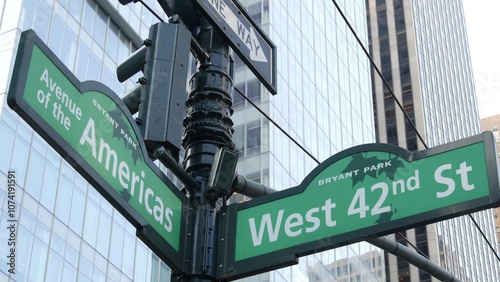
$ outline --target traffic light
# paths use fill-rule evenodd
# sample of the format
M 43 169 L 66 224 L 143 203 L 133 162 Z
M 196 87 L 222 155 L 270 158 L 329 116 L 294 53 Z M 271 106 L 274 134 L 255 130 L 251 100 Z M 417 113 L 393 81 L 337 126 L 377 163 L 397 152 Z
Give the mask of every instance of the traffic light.
M 147 148 L 150 154 L 159 146 L 164 146 L 169 150 L 174 159 L 178 160 L 178 156 L 181 146 L 181 139 L 183 127 L 182 121 L 185 114 L 186 84 L 189 64 L 191 34 L 184 25 L 160 22 L 151 26 L 148 39 L 145 40 L 143 46 L 134 53 L 117 68 L 117 78 L 122 82 L 142 70 L 144 76 L 139 78 L 140 90 L 136 88 L 123 98 L 132 115 L 139 111 L 136 119 Z

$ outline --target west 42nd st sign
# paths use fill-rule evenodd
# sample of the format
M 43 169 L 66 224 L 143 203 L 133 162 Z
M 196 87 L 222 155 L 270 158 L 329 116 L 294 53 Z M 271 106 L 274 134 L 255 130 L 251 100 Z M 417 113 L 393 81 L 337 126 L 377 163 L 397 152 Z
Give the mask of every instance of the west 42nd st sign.
M 160 257 L 172 267 L 179 267 L 180 263 L 179 251 L 181 246 L 182 214 L 182 196 L 178 190 L 158 169 L 147 156 L 142 138 L 138 138 L 138 128 L 122 102 L 108 87 L 96 82 L 80 82 L 32 31 L 25 31 L 22 36 L 8 96 L 8 105 L 17 112 L 53 147 L 73 166 L 116 208 L 134 225 L 138 228 L 138 236 Z
M 293 263 L 300 256 L 413 227 L 499 205 L 500 193 L 498 182 L 498 169 L 493 135 L 488 132 L 483 134 L 424 151 L 411 153 L 401 148 L 385 144 L 363 145 L 346 150 L 328 159 L 308 175 L 300 186 L 244 203 L 230 205 L 223 213 L 222 227 L 226 226 L 225 231 L 219 233 L 225 244 L 219 252 L 224 255 L 224 268 L 219 272 L 220 277 L 238 278 Z

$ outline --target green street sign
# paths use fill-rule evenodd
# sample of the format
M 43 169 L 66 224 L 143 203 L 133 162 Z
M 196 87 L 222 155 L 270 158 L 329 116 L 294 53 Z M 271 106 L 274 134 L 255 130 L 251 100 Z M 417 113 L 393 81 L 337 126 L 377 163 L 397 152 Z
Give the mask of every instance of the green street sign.
M 34 31 L 30 30 L 22 33 L 21 39 L 8 96 L 8 105 L 25 120 L 119 211 L 138 229 L 138 235 L 157 255 L 174 268 L 181 268 L 179 252 L 182 243 L 181 232 L 184 222 L 182 218 L 184 196 L 147 156 L 144 143 L 135 122 L 123 103 L 114 92 L 104 85 L 94 81 L 80 82 L 36 35 Z
M 226 243 L 219 250 L 222 267 L 218 274 L 219 278 L 239 278 L 295 263 L 297 257 L 437 221 L 500 205 L 500 194 L 496 147 L 491 131 L 486 133 L 420 152 L 409 152 L 401 148 L 385 144 L 362 145 L 341 152 L 328 159 L 311 172 L 299 186 L 247 202 L 229 205 L 222 213 L 220 239 Z

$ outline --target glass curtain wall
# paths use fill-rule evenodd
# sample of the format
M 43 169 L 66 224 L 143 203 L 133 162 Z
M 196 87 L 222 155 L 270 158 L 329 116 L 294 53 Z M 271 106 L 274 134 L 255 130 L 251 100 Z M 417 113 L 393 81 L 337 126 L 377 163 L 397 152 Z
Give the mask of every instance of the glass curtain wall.
M 170 271 L 135 235 L 135 228 L 120 214 L 35 132 L 6 105 L 5 98 L 21 30 L 34 29 L 37 34 L 80 80 L 96 80 L 105 84 L 119 95 L 123 95 L 135 85 L 136 76 L 125 83 L 119 83 L 115 77 L 116 66 L 138 47 L 148 31 L 150 24 L 157 21 L 151 14 L 140 5 L 121 6 L 117 1 L 70 0 L 24 1 L 0 1 L 0 54 L 2 61 L 0 69 L 0 184 L 0 223 L 2 230 L 6 228 L 8 218 L 6 184 L 8 171 L 14 171 L 16 176 L 16 200 L 18 225 L 15 274 L 9 274 L 6 267 L 8 258 L 0 255 L 0 281 L 165 281 L 170 279 Z M 155 0 L 148 0 L 148 4 L 156 9 L 157 13 L 162 14 Z M 8 254 L 8 244 L 0 244 L 0 254 Z M 1 242 L 7 242 L 8 232 L 0 232 Z

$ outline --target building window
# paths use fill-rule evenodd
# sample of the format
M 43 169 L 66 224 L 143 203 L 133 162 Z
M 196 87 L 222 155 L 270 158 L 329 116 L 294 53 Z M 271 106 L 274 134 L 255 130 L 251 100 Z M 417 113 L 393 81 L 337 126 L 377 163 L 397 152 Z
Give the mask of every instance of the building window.
M 246 87 L 244 81 L 243 83 L 239 83 L 234 86 L 235 89 L 233 91 L 233 108 L 239 108 L 244 107 L 245 103 L 245 99 L 242 96 L 238 91 L 239 91 L 244 94 L 246 93 Z
M 257 79 L 247 80 L 247 92 L 246 94 L 248 98 L 255 102 L 261 101 L 260 100 L 261 93 L 260 88 L 260 83 Z
M 247 10 L 249 14 L 257 25 L 261 26 L 262 15 L 261 8 L 261 4 L 262 3 L 258 2 L 257 3 L 249 5 Z
M 261 93 L 260 82 L 256 79 L 251 79 L 243 82 L 235 83 L 233 93 L 233 108 L 238 109 L 236 108 L 241 108 L 245 106 L 245 98 L 240 95 L 237 90 L 242 93 L 248 98 L 254 102 L 260 102 Z
M 260 124 L 258 125 L 252 126 L 247 128 L 246 150 L 248 155 L 251 155 L 260 153 L 261 138 L 260 131 Z
M 260 153 L 261 141 L 261 128 L 260 123 L 251 123 L 234 127 L 233 139 L 234 139 L 236 150 L 241 157 L 258 154 Z

